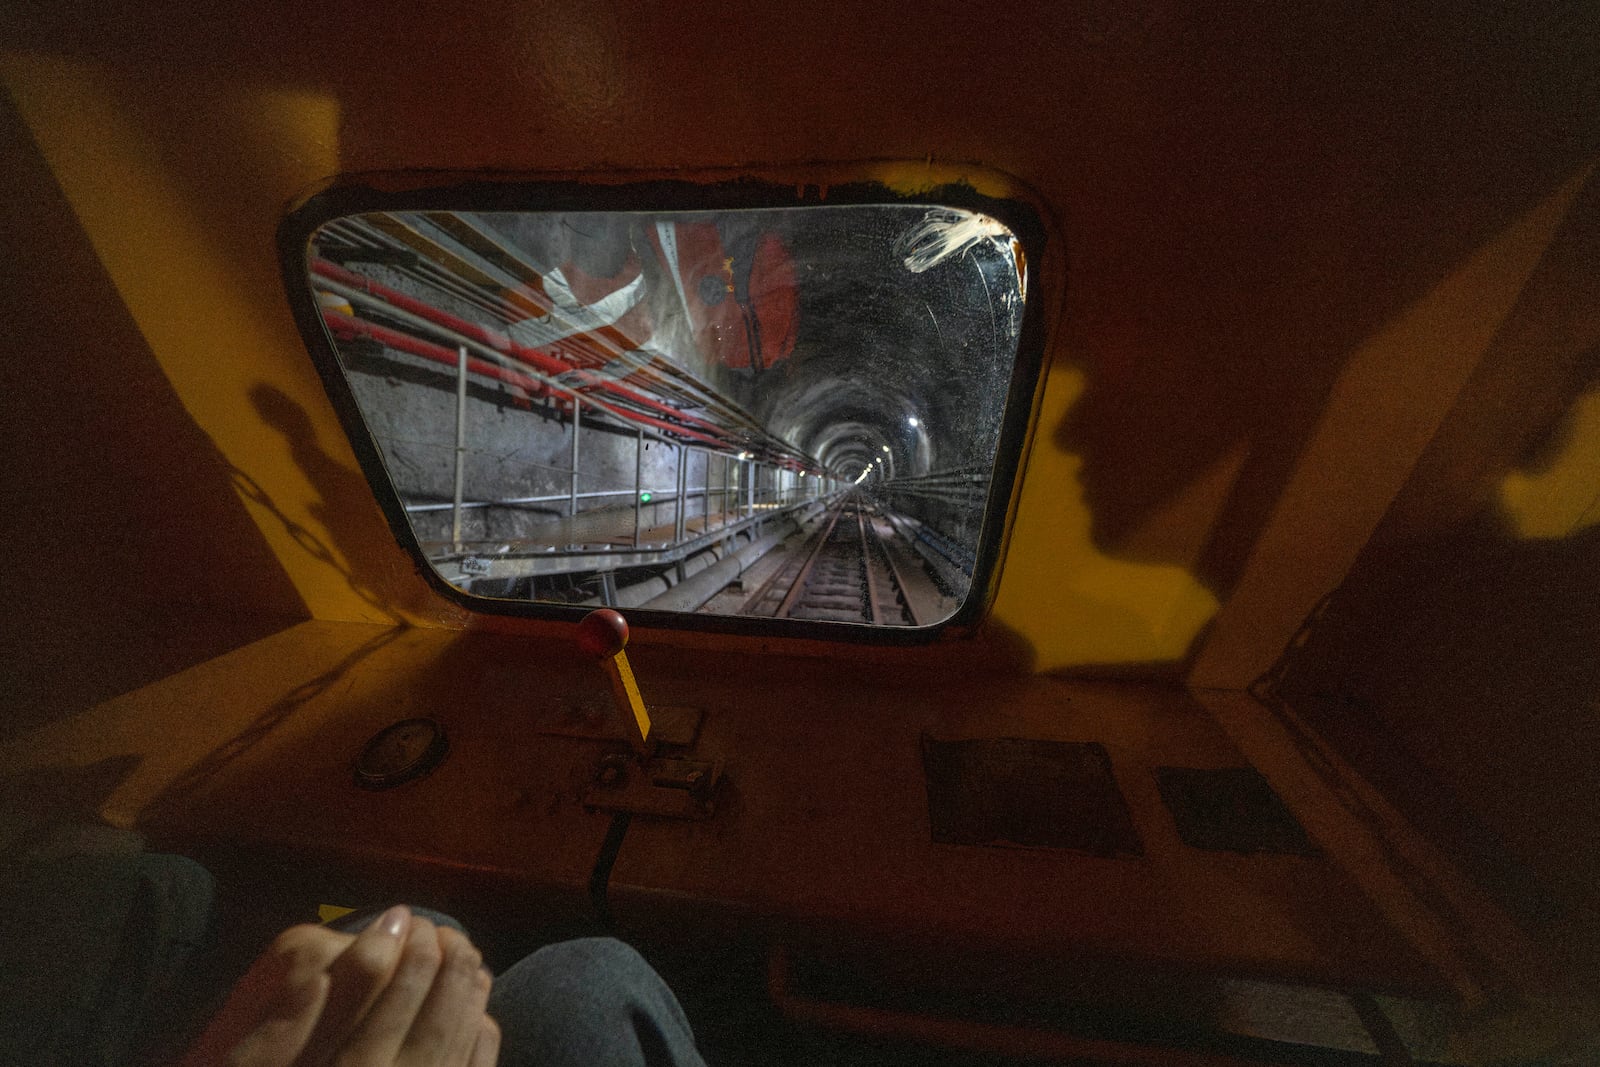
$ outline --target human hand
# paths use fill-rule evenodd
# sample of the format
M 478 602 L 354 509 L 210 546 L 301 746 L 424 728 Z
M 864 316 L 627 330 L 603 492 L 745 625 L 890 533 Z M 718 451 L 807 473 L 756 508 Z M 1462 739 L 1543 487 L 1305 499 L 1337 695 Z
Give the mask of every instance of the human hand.
M 297 926 L 281 934 L 232 991 L 224 1007 L 183 1061 L 183 1067 L 468 1067 L 492 1067 L 498 1055 L 499 1030 L 484 1011 L 491 983 L 477 950 L 457 930 L 437 927 L 397 906 L 355 936 L 315 926 Z

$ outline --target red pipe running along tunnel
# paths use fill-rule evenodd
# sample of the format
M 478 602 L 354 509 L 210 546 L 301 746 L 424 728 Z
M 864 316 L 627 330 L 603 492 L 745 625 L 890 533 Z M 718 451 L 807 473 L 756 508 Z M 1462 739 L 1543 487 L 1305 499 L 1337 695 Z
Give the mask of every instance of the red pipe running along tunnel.
M 361 291 L 388 304 L 501 353 L 546 376 L 569 375 L 586 376 L 590 372 L 558 358 L 512 341 L 508 336 L 459 317 L 321 258 L 311 261 L 312 273 Z M 762 458 L 792 467 L 793 457 L 779 455 L 725 436 L 727 431 L 706 420 L 684 412 L 613 381 L 601 379 L 572 386 L 572 392 L 581 394 L 585 401 L 620 418 L 723 450 L 750 450 Z M 452 367 L 457 364 L 455 351 L 329 308 L 322 308 L 324 320 L 340 337 L 363 337 Z M 546 383 L 485 361 L 469 359 L 468 369 L 525 390 L 537 397 L 553 393 Z M 596 390 L 688 425 L 680 425 L 614 407 L 593 396 Z
M 332 331 L 342 339 L 363 338 L 451 367 L 457 367 L 459 356 L 456 350 L 419 340 L 401 332 L 362 320 L 335 309 L 322 308 L 324 320 Z M 727 442 L 640 414 L 627 412 L 597 400 L 586 393 L 583 397 L 585 402 L 627 421 L 648 426 L 679 437 L 690 439 L 721 449 L 728 449 Z M 507 368 L 469 357 L 467 367 L 470 372 L 481 374 L 523 390 L 536 397 L 550 396 L 554 391 L 545 383 Z

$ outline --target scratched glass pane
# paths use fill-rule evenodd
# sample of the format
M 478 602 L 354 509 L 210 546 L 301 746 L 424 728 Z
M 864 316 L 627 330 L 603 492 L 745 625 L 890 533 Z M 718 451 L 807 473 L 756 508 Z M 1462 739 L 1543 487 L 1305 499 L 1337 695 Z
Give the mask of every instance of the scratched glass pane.
M 942 207 L 897 204 L 676 213 L 364 213 L 322 225 L 308 247 L 308 278 L 359 410 L 427 561 L 446 582 L 475 597 L 887 626 L 931 626 L 950 618 L 968 594 L 1017 346 L 1027 277 L 1020 246 L 1003 225 L 984 215 Z

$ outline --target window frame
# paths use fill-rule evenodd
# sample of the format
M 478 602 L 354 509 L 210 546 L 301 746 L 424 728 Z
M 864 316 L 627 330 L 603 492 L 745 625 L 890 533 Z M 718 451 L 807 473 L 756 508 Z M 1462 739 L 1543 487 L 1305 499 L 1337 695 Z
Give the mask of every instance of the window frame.
M 276 232 L 280 267 L 291 314 L 358 462 L 395 539 L 413 559 L 421 576 L 437 594 L 472 614 L 576 622 L 594 607 L 478 596 L 454 586 L 428 561 L 377 443 L 365 421 L 317 304 L 308 269 L 309 240 L 324 223 L 364 212 L 470 211 L 475 212 L 680 212 L 832 206 L 907 205 L 954 208 L 987 214 L 1007 226 L 1022 248 L 1027 267 L 1027 285 L 1015 359 L 1007 389 L 970 584 L 961 606 L 945 620 L 923 628 L 628 609 L 629 622 L 641 627 L 883 645 L 921 645 L 971 634 L 992 606 L 1016 509 L 1028 443 L 1044 387 L 1045 298 L 1061 281 L 1048 276 L 1046 262 L 1047 231 L 1038 203 L 1022 195 L 990 196 L 960 181 L 905 192 L 864 176 L 838 182 L 836 170 L 778 178 L 743 172 L 703 180 L 622 173 L 579 177 L 478 174 L 446 175 L 410 172 L 342 175 L 289 209 Z

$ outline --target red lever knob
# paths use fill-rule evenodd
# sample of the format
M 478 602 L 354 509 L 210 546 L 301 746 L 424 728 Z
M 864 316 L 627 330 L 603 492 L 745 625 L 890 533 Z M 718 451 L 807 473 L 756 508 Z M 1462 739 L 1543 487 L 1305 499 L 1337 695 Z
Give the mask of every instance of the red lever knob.
M 577 641 L 579 648 L 585 653 L 598 659 L 606 659 L 614 656 L 625 648 L 629 639 L 629 627 L 623 616 L 616 611 L 608 608 L 601 608 L 589 613 L 578 624 Z

